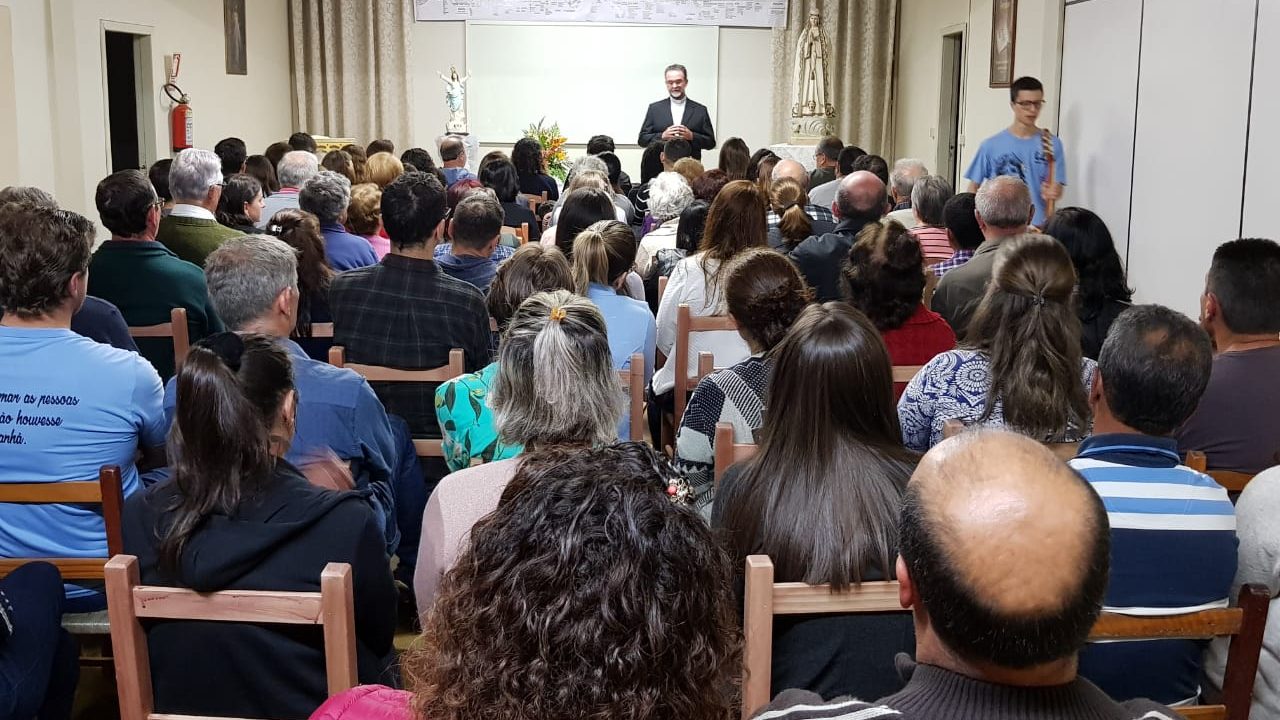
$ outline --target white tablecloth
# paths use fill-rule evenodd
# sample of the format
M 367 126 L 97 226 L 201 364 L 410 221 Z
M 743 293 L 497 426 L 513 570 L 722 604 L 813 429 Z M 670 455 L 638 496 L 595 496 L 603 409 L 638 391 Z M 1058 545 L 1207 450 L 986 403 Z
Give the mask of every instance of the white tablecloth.
M 816 169 L 816 162 L 814 156 L 816 149 L 816 145 L 806 145 L 784 144 L 779 144 L 769 145 L 769 149 L 783 159 L 791 159 L 801 163 L 807 171 L 811 172 Z

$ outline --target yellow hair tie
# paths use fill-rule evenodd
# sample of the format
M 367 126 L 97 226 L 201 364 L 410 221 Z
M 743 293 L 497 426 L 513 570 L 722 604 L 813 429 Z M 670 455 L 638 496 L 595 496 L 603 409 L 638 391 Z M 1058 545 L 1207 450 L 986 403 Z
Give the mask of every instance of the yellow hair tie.
M 556 306 L 551 309 L 550 316 L 550 320 L 557 322 L 564 320 L 567 314 L 565 310 L 562 306 Z

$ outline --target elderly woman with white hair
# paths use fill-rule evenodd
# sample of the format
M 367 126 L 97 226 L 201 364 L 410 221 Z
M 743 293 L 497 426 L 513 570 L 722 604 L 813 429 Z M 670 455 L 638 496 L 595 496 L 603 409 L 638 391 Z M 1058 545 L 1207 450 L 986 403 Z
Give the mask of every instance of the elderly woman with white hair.
M 173 160 L 169 174 L 170 193 L 176 203 L 170 214 L 160 220 L 156 239 L 180 258 L 202 267 L 206 257 L 226 240 L 244 233 L 220 224 L 215 216 L 222 193 L 223 179 L 220 159 L 212 151 L 200 149 L 186 149 Z
M 535 293 L 520 305 L 504 330 L 497 363 L 497 374 L 488 398 L 502 443 L 522 446 L 526 452 L 554 447 L 583 449 L 614 443 L 624 400 L 614 368 L 603 314 L 591 301 L 566 290 Z M 425 511 L 414 585 L 419 613 L 424 615 L 434 602 L 443 574 L 452 567 L 476 522 L 497 507 L 504 490 L 521 465 L 521 456 L 462 469 L 443 478 L 432 494 Z
M 339 272 L 377 264 L 378 258 L 368 240 L 347 231 L 343 224 L 346 219 L 351 193 L 350 182 L 345 176 L 325 169 L 304 184 L 299 193 L 299 208 L 316 216 L 324 237 L 325 253 L 333 270 Z
M 637 253 L 635 271 L 643 277 L 649 274 L 653 259 L 660 250 L 676 248 L 677 236 L 680 215 L 694 199 L 692 190 L 686 179 L 678 173 L 669 171 L 661 173 L 649 183 L 648 212 L 658 225 L 641 239 Z

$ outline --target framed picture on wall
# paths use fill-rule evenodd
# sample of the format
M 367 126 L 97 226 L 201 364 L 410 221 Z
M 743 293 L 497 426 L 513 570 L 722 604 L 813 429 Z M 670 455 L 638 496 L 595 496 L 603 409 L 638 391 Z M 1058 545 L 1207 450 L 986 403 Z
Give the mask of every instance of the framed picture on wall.
M 225 72 L 230 75 L 247 75 L 246 31 L 245 0 L 223 0 L 224 18 L 225 53 Z
M 992 35 L 991 43 L 989 88 L 1009 88 L 1014 78 L 1014 64 L 1016 37 L 1017 0 L 993 0 Z

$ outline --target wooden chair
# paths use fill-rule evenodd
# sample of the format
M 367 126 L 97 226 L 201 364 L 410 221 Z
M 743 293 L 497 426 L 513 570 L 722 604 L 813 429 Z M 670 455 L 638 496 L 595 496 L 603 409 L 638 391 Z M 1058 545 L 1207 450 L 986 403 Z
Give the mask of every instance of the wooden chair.
M 529 240 L 529 223 L 521 223 L 519 227 L 508 226 L 504 226 L 500 229 L 502 234 L 513 235 L 517 237 L 521 246 L 527 244 Z
M 343 367 L 353 370 L 370 382 L 395 382 L 440 383 L 455 378 L 465 373 L 464 350 L 457 348 L 450 350 L 448 364 L 436 368 L 419 370 L 405 370 L 381 366 L 345 363 L 345 348 L 341 346 L 333 346 L 329 352 L 329 363 L 337 367 Z M 442 439 L 414 439 L 415 453 L 420 457 L 444 457 Z
M 617 371 L 623 389 L 627 392 L 629 400 L 630 434 L 629 440 L 635 442 L 642 442 L 644 438 L 645 425 L 644 400 L 645 381 L 644 376 L 644 357 L 642 353 L 632 353 L 628 370 Z
M 105 569 L 112 642 L 116 654 L 117 680 L 121 720 L 215 720 L 204 716 L 159 714 L 154 712 L 154 697 L 147 639 L 141 620 L 145 618 L 295 625 L 319 625 L 323 627 L 328 693 L 334 695 L 355 686 L 357 682 L 356 645 L 351 565 L 344 563 L 329 563 L 321 573 L 321 592 L 228 591 L 201 593 L 186 589 L 141 585 L 138 559 L 129 555 L 118 555 L 107 562 Z
M 713 493 L 718 490 L 718 485 L 728 468 L 735 464 L 752 458 L 758 450 L 758 446 L 751 443 L 735 443 L 734 438 L 734 431 L 732 425 L 728 423 L 717 423 L 714 436 L 714 476 Z
M 311 328 L 311 337 L 316 338 L 325 338 L 332 339 L 334 336 L 334 325 L 331 321 L 330 323 L 312 323 Z
M 544 191 L 539 195 L 534 195 L 526 194 L 526 198 L 528 205 L 530 211 L 536 213 L 537 209 L 539 205 L 548 201 L 548 191 Z
M 675 343 L 669 362 L 674 362 L 675 379 L 674 400 L 675 406 L 673 427 L 679 427 L 688 399 L 688 395 L 705 374 L 690 377 L 688 356 L 690 340 L 690 334 L 698 332 L 721 331 L 737 331 L 736 322 L 729 316 L 693 316 L 688 304 L 680 304 L 677 310 L 677 327 Z M 710 353 L 701 353 L 699 357 L 699 371 L 703 368 L 702 354 L 710 355 Z
M 923 366 L 893 366 L 892 371 L 892 378 L 894 383 L 910 383 L 913 378 L 919 373 Z
M 1212 470 L 1207 470 L 1207 455 L 1201 451 L 1189 451 L 1186 455 L 1185 462 L 1186 466 L 1197 471 L 1208 475 L 1230 492 L 1238 493 L 1243 491 L 1254 476 L 1249 474 L 1234 471 Z
M 189 330 L 186 309 L 180 307 L 171 309 L 170 322 L 148 326 L 132 326 L 128 328 L 129 336 L 136 338 L 171 338 L 174 350 L 175 369 L 181 366 L 189 351 L 190 345 Z
M 665 292 L 669 280 L 669 276 L 658 276 L 658 300 L 660 304 Z
M 0 503 L 25 504 L 44 504 L 67 503 L 101 505 L 106 533 L 108 556 L 93 558 L 20 558 L 0 559 L 0 577 L 4 577 L 21 565 L 34 561 L 48 562 L 58 568 L 65 580 L 103 580 L 103 567 L 111 556 L 123 551 L 121 515 L 123 502 L 121 471 L 117 466 L 109 465 L 101 467 L 97 481 L 42 482 L 38 483 L 0 483 Z
M 1057 457 L 1065 462 L 1076 457 L 1080 442 L 1044 442 L 1043 445 Z M 943 438 L 947 439 L 965 431 L 966 427 L 959 419 L 950 419 L 943 422 Z
M 1263 639 L 1270 596 L 1264 587 L 1245 585 L 1240 592 L 1239 607 L 1172 616 L 1140 617 L 1103 613 L 1091 631 L 1089 640 L 1202 639 L 1232 635 L 1222 692 L 1225 705 L 1177 708 L 1177 712 L 1188 719 L 1248 720 L 1252 689 Z M 811 614 L 907 612 L 900 606 L 897 581 L 868 582 L 839 593 L 831 593 L 829 586 L 773 582 L 774 568 L 769 556 L 756 555 L 745 558 L 743 718 L 747 719 L 770 700 L 773 616 L 787 614 Z

